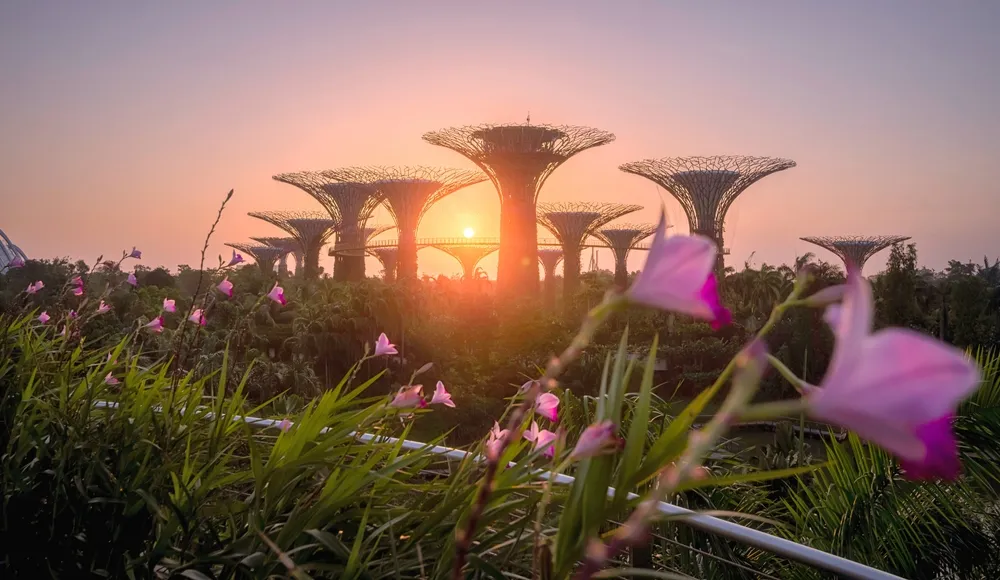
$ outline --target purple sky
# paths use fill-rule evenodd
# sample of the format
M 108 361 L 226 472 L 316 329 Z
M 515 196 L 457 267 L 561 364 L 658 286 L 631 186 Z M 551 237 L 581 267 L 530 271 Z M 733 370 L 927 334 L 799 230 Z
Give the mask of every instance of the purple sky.
M 949 260 L 998 256 L 996 218 L 1000 195 L 992 173 L 1000 162 L 1000 2 L 893 0 L 712 2 L 481 2 L 178 1 L 164 2 L 11 0 L 0 4 L 0 190 L 0 227 L 32 257 L 95 258 L 139 245 L 147 265 L 196 263 L 204 235 L 226 190 L 237 190 L 212 246 L 213 255 L 224 251 L 222 243 L 278 231 L 245 215 L 250 209 L 320 209 L 305 193 L 269 179 L 274 173 L 367 164 L 420 164 L 472 167 L 464 157 L 421 141 L 423 132 L 454 125 L 522 121 L 530 110 L 532 122 L 588 125 L 616 132 L 617 142 L 580 154 L 554 173 L 539 199 L 627 201 L 647 206 L 637 220 L 655 220 L 661 193 L 650 181 L 618 171 L 620 162 L 675 155 L 745 154 L 790 157 L 800 166 L 764 179 L 745 193 L 728 214 L 726 236 L 734 267 L 755 251 L 754 262 L 784 263 L 807 251 L 835 259 L 798 236 L 896 233 L 914 236 L 922 264 L 939 268 Z M 498 234 L 498 200 L 491 184 L 459 191 L 426 214 L 420 236 L 459 236 L 466 226 L 487 237 Z M 421 251 L 420 271 L 456 273 L 458 263 L 436 250 Z M 667 196 L 668 216 L 686 231 L 680 207 Z M 870 261 L 866 274 L 882 269 L 887 251 Z M 482 263 L 493 274 L 495 255 Z

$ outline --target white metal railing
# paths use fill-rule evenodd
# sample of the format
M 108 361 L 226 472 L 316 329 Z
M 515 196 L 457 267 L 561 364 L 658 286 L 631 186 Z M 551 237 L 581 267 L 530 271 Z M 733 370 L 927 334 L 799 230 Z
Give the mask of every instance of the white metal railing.
M 666 502 L 659 502 L 658 511 L 667 516 L 675 517 L 680 522 L 702 531 L 716 534 L 775 554 L 796 562 L 855 579 L 904 580 L 900 577 L 845 558 L 841 557 L 723 519 L 703 514 Z M 481 461 L 486 458 L 462 450 L 441 446 L 429 446 L 425 443 L 366 433 L 351 432 L 350 435 L 365 443 L 378 441 L 393 444 L 399 444 L 404 449 L 413 451 L 424 450 L 432 454 L 460 461 L 470 457 L 475 461 Z M 249 416 L 234 416 L 233 421 L 242 421 L 252 427 L 279 429 L 281 421 Z M 534 473 L 537 479 L 568 485 L 573 484 L 575 480 L 572 476 L 539 470 Z M 99 408 L 117 408 L 117 402 L 98 401 L 94 404 Z M 606 491 L 609 498 L 614 497 L 616 490 L 610 486 Z M 627 499 L 638 499 L 638 495 L 630 492 Z M 208 412 L 204 418 L 215 419 L 214 413 Z M 514 461 L 508 466 L 517 466 Z M 320 433 L 328 432 L 325 427 Z
M 418 249 L 437 246 L 500 246 L 500 238 L 484 238 L 444 237 L 433 237 L 431 238 L 418 238 L 414 241 Z M 330 255 L 371 249 L 397 246 L 397 240 L 393 239 L 368 241 L 365 245 L 345 245 L 333 246 L 327 251 Z M 544 238 L 536 239 L 538 247 L 562 247 L 562 243 L 558 239 Z M 579 246 L 583 248 L 610 248 L 606 243 L 591 241 L 586 241 Z M 648 250 L 651 245 L 647 242 L 638 242 L 630 247 L 634 250 Z

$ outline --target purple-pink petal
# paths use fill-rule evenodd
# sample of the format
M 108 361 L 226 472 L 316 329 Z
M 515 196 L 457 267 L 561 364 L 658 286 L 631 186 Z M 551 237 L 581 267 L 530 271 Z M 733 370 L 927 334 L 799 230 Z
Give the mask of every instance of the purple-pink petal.
M 732 318 L 730 310 L 722 306 L 717 287 L 717 281 L 713 272 L 706 280 L 700 292 L 700 297 L 703 302 L 707 304 L 712 316 L 709 321 L 712 329 L 717 330 L 724 326 L 731 324 Z
M 936 479 L 952 481 L 958 478 L 961 473 L 961 464 L 959 460 L 956 440 L 952 431 L 952 425 L 953 417 L 949 415 L 921 425 L 916 430 L 916 435 L 924 447 L 923 459 L 917 460 L 900 459 L 900 464 L 907 478 L 913 480 L 932 480 Z

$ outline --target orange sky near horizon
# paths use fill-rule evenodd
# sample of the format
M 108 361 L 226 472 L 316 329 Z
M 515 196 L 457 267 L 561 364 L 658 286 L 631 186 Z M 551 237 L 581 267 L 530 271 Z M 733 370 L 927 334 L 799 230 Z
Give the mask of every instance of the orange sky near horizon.
M 139 246 L 146 266 L 196 264 L 204 237 L 227 190 L 236 190 L 209 249 L 229 255 L 222 243 L 281 232 L 245 214 L 252 210 L 321 209 L 306 193 L 270 179 L 276 173 L 357 165 L 431 165 L 472 168 L 473 164 L 457 153 L 423 142 L 422 133 L 454 125 L 522 121 L 530 111 L 532 123 L 587 125 L 615 132 L 616 142 L 583 152 L 553 173 L 539 199 L 634 202 L 646 208 L 620 221 L 655 221 L 662 200 L 677 233 L 688 229 L 679 205 L 651 182 L 616 169 L 623 162 L 663 156 L 737 154 L 791 157 L 799 166 L 764 179 L 746 191 L 729 212 L 726 226 L 727 264 L 738 267 L 753 254 L 754 263 L 787 263 L 809 250 L 831 262 L 836 257 L 797 238 L 805 235 L 902 234 L 914 237 L 922 264 L 941 269 L 948 261 L 998 257 L 994 211 L 1000 204 L 992 169 L 1000 155 L 1000 117 L 992 100 L 1000 91 L 998 8 L 988 5 L 955 12 L 930 2 L 837 3 L 764 2 L 770 9 L 682 2 L 574 2 L 485 4 L 376 2 L 352 5 L 304 1 L 292 8 L 267 2 L 211 5 L 185 1 L 148 7 L 114 1 L 85 7 L 73 2 L 7 4 L 0 8 L 0 169 L 3 210 L 0 227 L 32 257 L 95 258 Z M 425 214 L 418 236 L 498 235 L 498 197 L 489 182 L 455 192 Z M 460 273 L 456 260 L 432 248 L 419 254 L 420 273 Z M 870 261 L 866 274 L 883 269 L 886 251 Z M 629 268 L 639 269 L 643 254 L 633 253 Z M 494 275 L 496 254 L 481 263 Z M 320 263 L 329 271 L 333 262 L 324 252 Z M 599 264 L 612 268 L 608 251 Z

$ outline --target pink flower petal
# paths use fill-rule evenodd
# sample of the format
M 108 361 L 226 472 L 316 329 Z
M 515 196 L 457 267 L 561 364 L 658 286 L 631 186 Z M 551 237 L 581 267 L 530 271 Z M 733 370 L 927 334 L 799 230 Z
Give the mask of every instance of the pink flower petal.
M 431 405 L 436 404 L 442 404 L 446 406 L 454 408 L 456 406 L 452 399 L 451 395 L 446 390 L 443 382 L 439 381 L 436 384 L 434 393 L 430 402 Z
M 292 423 L 289 419 L 285 418 L 278 424 L 278 428 L 283 432 L 287 432 L 292 428 Z
M 276 282 L 274 286 L 267 295 L 267 297 L 283 306 L 287 304 L 284 294 L 283 289 Z
M 127 279 L 127 283 L 134 287 L 137 287 L 138 283 L 137 279 L 134 273 L 129 273 Z
M 134 247 L 133 246 L 132 250 L 128 256 L 129 258 L 140 259 L 141 259 L 142 252 Z
M 397 394 L 389 404 L 389 406 L 397 408 L 412 408 L 417 407 L 422 408 L 427 405 L 422 396 L 422 385 L 412 385 L 401 387 Z
M 47 314 L 47 311 L 43 311 L 38 317 L 37 319 L 41 324 L 45 324 L 51 319 L 50 315 Z
M 961 472 L 961 466 L 958 456 L 957 444 L 952 431 L 952 416 L 946 416 L 924 424 L 917 428 L 916 434 L 924 447 L 923 459 L 915 460 L 900 459 L 900 464 L 909 479 L 918 480 L 930 480 L 939 479 L 949 481 L 957 480 Z
M 376 341 L 374 351 L 374 356 L 393 355 L 399 354 L 394 344 L 390 343 L 385 333 L 381 333 Z
M 581 435 L 574 449 L 571 453 L 571 457 L 575 459 L 581 459 L 614 452 L 621 446 L 622 440 L 617 437 L 618 428 L 612 421 L 608 420 L 588 426 Z
M 218 290 L 229 298 L 232 298 L 233 294 L 233 289 L 234 285 L 229 281 L 227 277 L 217 285 Z
M 187 320 L 200 326 L 206 326 L 207 322 L 206 318 L 202 309 L 195 309 Z
M 551 393 L 542 393 L 537 398 L 535 404 L 535 411 L 550 421 L 555 422 L 558 420 L 558 407 L 560 400 L 557 396 Z
M 232 257 L 226 267 L 230 267 L 238 264 L 244 261 L 242 255 L 233 250 Z
M 176 310 L 175 300 L 165 298 L 163 301 L 163 311 L 170 313 L 174 313 Z

